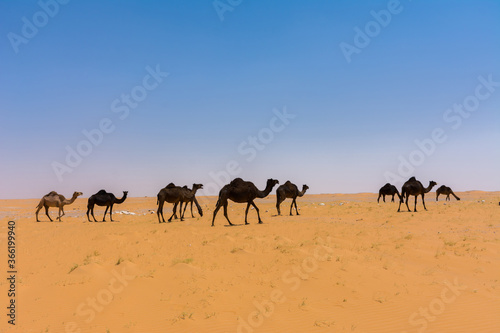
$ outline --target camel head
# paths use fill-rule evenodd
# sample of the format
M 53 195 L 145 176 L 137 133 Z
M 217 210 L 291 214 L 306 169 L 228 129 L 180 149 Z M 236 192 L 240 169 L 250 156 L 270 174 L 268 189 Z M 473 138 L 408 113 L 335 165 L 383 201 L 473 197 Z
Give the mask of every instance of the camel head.
M 304 191 L 309 189 L 309 187 L 308 186 L 304 184 L 303 187 L 303 189 Z
M 75 198 L 82 195 L 84 194 L 81 192 L 74 192 L 73 197 L 75 197 Z
M 268 179 L 267 181 L 267 185 L 273 187 L 278 184 L 279 184 L 279 181 L 274 179 Z
M 198 184 L 194 183 L 193 186 L 193 190 L 203 189 L 203 184 Z
M 123 191 L 123 195 L 126 196 L 127 196 L 128 192 L 129 191 Z
M 430 181 L 429 185 L 431 188 L 437 185 L 438 184 L 434 181 Z

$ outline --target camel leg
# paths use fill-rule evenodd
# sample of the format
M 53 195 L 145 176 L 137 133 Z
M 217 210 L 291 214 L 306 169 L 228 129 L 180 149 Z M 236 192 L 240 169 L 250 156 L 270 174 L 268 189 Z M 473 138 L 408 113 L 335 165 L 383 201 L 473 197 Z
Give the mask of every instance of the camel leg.
M 377 200 L 377 202 L 378 204 L 381 196 L 380 192 Z
M 385 203 L 386 202 L 385 199 L 385 193 L 383 196 L 383 202 Z
M 87 207 L 88 208 L 86 213 L 87 219 L 88 217 L 88 222 L 91 222 L 90 217 L 89 219 L 90 206 L 89 204 Z
M 296 213 L 296 215 L 300 215 L 298 211 L 297 203 L 296 202 L 296 198 L 294 198 L 293 202 L 295 207 Z
M 203 212 L 201 207 L 198 202 L 196 198 L 194 198 L 193 201 L 197 208 L 201 218 L 202 216 L 203 218 Z
M 181 222 L 184 218 L 185 212 L 187 208 L 188 204 L 189 203 L 185 203 L 184 209 L 181 216 Z M 192 218 L 194 217 L 192 213 L 192 212 L 191 210 Z M 192 210 L 192 205 L 191 208 Z
M 288 215 L 293 216 L 292 211 L 294 204 L 294 200 L 296 200 L 292 198 L 292 200 L 290 208 L 290 213 L 289 211 L 290 214 Z
M 195 200 L 191 200 L 190 203 L 190 207 L 192 218 L 194 218 L 193 209 L 193 201 Z
M 251 203 L 251 204 L 255 209 L 257 213 L 258 217 L 259 224 L 262 224 L 263 222 L 260 217 L 260 213 L 258 208 L 252 200 Z
M 425 210 L 427 211 L 427 209 L 425 205 L 424 194 L 422 194 L 422 199 L 423 205 Z
M 215 218 L 217 214 L 217 213 L 221 206 L 219 205 L 217 205 L 214 211 L 213 216 L 212 225 L 211 225 L 213 228 L 214 224 Z
M 175 203 L 174 206 L 173 213 L 174 213 L 173 217 L 174 219 L 178 219 L 177 212 L 177 207 L 178 203 Z M 182 211 L 182 202 L 180 202 L 181 207 L 180 212 Z M 170 219 L 169 222 L 171 219 L 170 217 Z
M 400 200 L 398 208 L 398 212 L 400 212 L 401 203 L 403 202 L 403 198 L 404 197 L 400 196 Z
M 391 202 L 394 202 L 394 197 L 395 195 L 393 193 L 392 197 Z
M 176 212 L 178 203 L 177 201 L 176 203 L 174 203 L 173 209 L 173 213 L 169 219 L 168 218 L 168 222 L 171 222 L 172 219 L 175 215 L 176 220 L 177 218 Z
M 410 208 L 409 210 L 408 202 L 410 195 L 408 194 L 406 198 L 406 203 L 405 201 L 408 211 L 411 212 Z
M 245 212 L 245 225 L 249 224 L 247 221 L 247 216 L 250 206 L 250 202 L 248 202 L 247 205 Z
M 159 223 L 161 223 L 160 217 L 160 213 L 163 220 L 164 223 L 165 221 L 165 220 L 163 216 L 163 209 L 164 201 L 160 201 L 159 199 L 158 204 L 157 215 Z
M 61 207 L 57 207 L 59 208 L 58 213 L 58 218 L 57 216 L 56 221 L 59 220 L 57 221 L 61 221 L 61 216 L 62 218 L 61 212 L 62 208 Z
M 449 201 L 450 201 L 450 196 L 448 193 L 446 200 Z
M 418 195 L 415 195 L 415 199 L 414 212 L 417 212 L 417 209 L 416 208 Z
M 180 205 L 179 213 L 180 215 L 180 220 L 183 221 L 184 221 L 184 214 L 187 207 L 187 203 L 184 203 L 184 210 L 182 210 L 182 207 L 183 203 L 181 200 Z
M 227 210 L 228 206 L 228 202 L 226 201 L 223 207 L 224 207 L 224 216 L 225 216 L 227 220 L 230 225 L 233 225 L 230 221 L 228 217 Z
M 106 207 L 103 218 L 102 222 L 106 222 L 105 219 L 105 217 L 109 208 L 109 206 L 106 206 Z
M 36 213 L 36 221 L 39 222 L 40 222 L 38 216 L 38 214 L 42 207 L 40 204 L 37 208 Z
M 183 210 L 183 203 L 184 202 L 180 201 L 179 213 L 181 221 L 183 220 L 183 212 L 182 214 Z M 177 217 L 178 216 L 174 217 L 177 218 Z
M 92 205 L 91 210 L 91 214 L 94 220 L 94 222 L 97 222 L 97 220 L 94 215 L 94 205 Z
M 49 207 L 47 206 L 45 206 L 45 211 L 47 216 L 52 223 L 53 221 L 49 215 L 48 210 Z
M 286 199 L 281 197 L 282 196 L 277 196 L 277 203 L 276 208 L 277 206 L 278 215 L 281 215 L 280 207 L 281 203 Z
M 109 210 L 110 216 L 110 221 L 113 222 L 112 217 L 112 212 L 113 204 L 111 204 L 110 207 L 110 212 Z

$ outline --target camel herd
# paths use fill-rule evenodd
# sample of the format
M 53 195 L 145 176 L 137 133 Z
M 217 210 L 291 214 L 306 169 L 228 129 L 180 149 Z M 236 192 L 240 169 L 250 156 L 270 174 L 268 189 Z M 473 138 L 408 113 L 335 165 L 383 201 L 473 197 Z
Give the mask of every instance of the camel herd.
M 250 206 L 254 207 L 258 216 L 258 223 L 262 223 L 258 207 L 254 204 L 254 199 L 267 197 L 273 189 L 279 182 L 274 179 L 268 179 L 266 187 L 263 191 L 258 190 L 256 186 L 251 182 L 236 178 L 222 188 L 219 193 L 219 197 L 214 212 L 212 222 L 212 226 L 214 226 L 215 218 L 220 208 L 224 207 L 224 215 L 230 225 L 232 225 L 227 214 L 228 200 L 231 200 L 237 203 L 247 203 L 245 215 L 245 224 L 249 224 L 247 220 L 247 216 Z M 177 207 L 179 206 L 180 221 L 183 221 L 185 212 L 188 204 L 191 204 L 191 216 L 194 217 L 193 212 L 193 202 L 196 206 L 201 217 L 204 214 L 201 207 L 196 199 L 195 195 L 198 190 L 203 188 L 203 184 L 194 184 L 191 190 L 187 186 L 181 187 L 171 183 L 161 189 L 157 195 L 157 215 L 159 223 L 165 223 L 163 212 L 163 207 L 165 202 L 173 204 L 173 212 L 168 221 L 171 222 L 172 218 L 177 218 Z M 112 222 L 112 209 L 114 204 L 120 204 L 124 202 L 127 197 L 128 192 L 124 190 L 122 198 L 118 199 L 115 195 L 104 190 L 102 190 L 89 197 L 88 201 L 86 214 L 89 222 L 91 222 L 89 212 L 95 223 L 94 208 L 95 205 L 106 207 L 102 221 L 105 222 L 105 218 L 109 208 L 110 219 Z M 43 197 L 37 206 L 36 215 L 36 221 L 39 222 L 38 214 L 42 207 L 45 207 L 45 212 L 50 221 L 53 221 L 48 212 L 48 207 L 55 207 L 59 208 L 59 212 L 57 220 L 61 221 L 62 216 L 64 216 L 64 206 L 71 204 L 83 193 L 75 191 L 70 201 L 63 196 L 53 191 Z M 280 205 L 287 197 L 292 199 L 290 210 L 290 215 L 292 215 L 292 209 L 295 205 L 296 214 L 299 215 L 296 200 L 297 197 L 302 197 L 309 187 L 305 184 L 300 192 L 297 186 L 289 181 L 277 188 L 277 200 L 276 207 L 279 215 L 281 216 Z M 185 205 L 183 210 L 182 205 Z
M 274 179 L 268 179 L 264 190 L 260 190 L 251 182 L 236 178 L 220 190 L 217 202 L 213 213 L 212 226 L 214 226 L 216 215 L 222 206 L 224 210 L 224 215 L 230 225 L 232 225 L 227 213 L 228 199 L 237 203 L 247 203 L 245 214 L 245 224 L 249 224 L 247 220 L 248 212 L 251 206 L 257 211 L 258 223 L 262 223 L 259 210 L 254 201 L 257 198 L 266 198 L 279 182 Z M 157 195 L 157 215 L 159 223 L 166 223 L 163 214 L 163 209 L 165 202 L 173 204 L 173 213 L 167 221 L 171 222 L 172 218 L 177 218 L 177 208 L 179 207 L 180 220 L 183 221 L 187 205 L 191 204 L 191 214 L 193 218 L 193 203 L 197 207 L 199 215 L 203 217 L 203 211 L 195 196 L 197 191 L 203 188 L 202 184 L 194 184 L 190 190 L 187 186 L 181 187 L 171 183 L 159 191 Z M 416 212 L 417 198 L 421 196 L 424 209 L 426 209 L 424 197 L 437 183 L 431 180 L 426 188 L 415 177 L 411 177 L 402 187 L 401 194 L 395 186 L 387 183 L 379 190 L 378 203 L 382 196 L 384 203 L 386 194 L 392 196 L 392 203 L 396 194 L 399 198 L 398 212 L 400 212 L 401 204 L 405 202 L 407 209 L 411 211 L 408 205 L 409 196 L 415 196 L 414 212 Z M 112 221 L 112 210 L 114 204 L 121 204 L 126 200 L 128 192 L 124 191 L 122 197 L 118 199 L 113 193 L 108 193 L 103 189 L 88 198 L 87 210 L 86 214 L 88 221 L 92 223 L 89 212 L 95 223 L 94 209 L 95 205 L 106 207 L 102 221 L 104 222 L 109 208 L 110 221 Z M 53 191 L 43 197 L 37 206 L 36 215 L 36 221 L 39 222 L 38 214 L 42 207 L 46 208 L 45 212 L 50 221 L 53 221 L 48 212 L 49 207 L 59 207 L 59 213 L 56 219 L 60 221 L 64 214 L 64 206 L 73 203 L 83 192 L 75 192 L 70 200 Z M 310 187 L 303 185 L 301 192 L 296 185 L 288 181 L 276 189 L 276 207 L 278 215 L 281 215 L 280 204 L 286 199 L 291 197 L 290 216 L 295 206 L 296 215 L 299 215 L 296 199 L 303 196 Z M 449 187 L 443 185 L 436 190 L 436 202 L 441 194 L 446 195 L 446 200 L 450 200 L 450 195 L 460 200 Z
M 402 188 L 401 195 L 395 186 L 388 183 L 383 186 L 379 191 L 379 195 L 377 201 L 378 203 L 381 196 L 385 203 L 385 196 L 389 195 L 393 196 L 391 202 L 394 202 L 394 196 L 397 194 L 400 200 L 399 203 L 398 212 L 400 212 L 401 203 L 405 202 L 405 203 L 409 212 L 408 200 L 410 196 L 415 196 L 415 201 L 414 212 L 417 212 L 416 205 L 418 196 L 421 195 L 422 197 L 422 203 L 425 210 L 427 210 L 425 203 L 424 197 L 426 193 L 430 192 L 433 187 L 437 185 L 437 183 L 433 181 L 430 181 L 428 187 L 425 189 L 421 182 L 415 179 L 415 177 L 411 177 L 408 181 L 405 182 Z M 443 185 L 436 190 L 436 200 L 437 202 L 440 194 L 446 195 L 446 200 L 450 200 L 450 194 L 454 196 L 458 201 L 460 198 L 454 194 L 451 188 Z

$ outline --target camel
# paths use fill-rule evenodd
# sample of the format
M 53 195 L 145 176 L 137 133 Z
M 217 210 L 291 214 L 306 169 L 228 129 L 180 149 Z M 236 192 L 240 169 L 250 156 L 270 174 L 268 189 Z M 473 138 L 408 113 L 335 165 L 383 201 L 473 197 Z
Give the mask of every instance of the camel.
M 55 219 L 61 221 L 61 217 L 65 215 L 64 206 L 71 204 L 75 201 L 77 197 L 82 195 L 82 192 L 74 192 L 72 198 L 68 200 L 63 196 L 52 190 L 51 192 L 44 196 L 40 201 L 37 207 L 36 214 L 36 222 L 40 222 L 38 218 L 38 214 L 41 208 L 44 207 L 47 216 L 52 223 L 53 221 L 48 213 L 48 207 L 59 207 L 59 216 Z
M 390 184 L 391 183 L 386 183 L 379 191 L 379 195 L 377 201 L 378 204 L 381 196 L 382 196 L 384 204 L 385 202 L 385 196 L 387 195 L 391 195 L 392 197 L 391 202 L 394 202 L 394 197 L 396 193 L 401 200 L 400 192 L 399 194 L 399 192 L 395 186 Z
M 218 210 L 222 207 L 224 207 L 224 214 L 230 226 L 234 225 L 230 221 L 227 214 L 228 200 L 229 199 L 237 203 L 247 203 L 245 214 L 245 225 L 248 225 L 247 218 L 248 211 L 251 204 L 257 212 L 259 224 L 263 223 L 260 217 L 259 210 L 254 201 L 255 198 L 264 198 L 269 195 L 275 185 L 279 183 L 278 180 L 268 178 L 265 190 L 263 191 L 258 190 L 252 182 L 245 181 L 240 178 L 236 178 L 220 190 L 219 196 L 213 216 L 212 225 L 213 227 Z
M 436 201 L 438 201 L 438 198 L 440 194 L 446 195 L 446 199 L 444 200 L 450 201 L 450 194 L 453 195 L 459 202 L 460 198 L 459 197 L 455 195 L 451 188 L 444 185 L 441 185 L 436 191 Z
M 105 210 L 102 222 L 106 222 L 105 219 L 108 209 L 109 209 L 110 220 L 112 221 L 112 209 L 114 204 L 120 204 L 124 202 L 127 197 L 128 191 L 123 191 L 123 195 L 121 199 L 116 198 L 113 193 L 109 193 L 104 190 L 100 190 L 100 191 L 93 195 L 89 197 L 87 206 L 88 208 L 86 214 L 89 222 L 92 222 L 89 217 L 89 212 L 90 212 L 95 222 L 97 222 L 94 215 L 94 205 L 102 206 L 106 206 L 106 210 Z
M 280 209 L 280 205 L 284 200 L 288 198 L 292 198 L 292 202 L 290 208 L 290 216 L 292 216 L 292 209 L 295 205 L 296 215 L 300 215 L 297 208 L 296 199 L 298 197 L 302 197 L 309 188 L 307 185 L 303 185 L 302 189 L 299 193 L 298 187 L 294 184 L 289 181 L 282 185 L 278 187 L 276 192 L 277 196 L 277 200 L 276 207 L 279 215 L 281 215 Z
M 406 205 L 409 212 L 410 210 L 408 204 L 409 196 L 411 195 L 415 196 L 415 201 L 414 212 L 417 212 L 416 207 L 418 195 L 422 195 L 422 202 L 425 210 L 427 210 L 425 204 L 424 197 L 425 193 L 428 193 L 437 183 L 431 180 L 428 187 L 424 188 L 421 182 L 416 180 L 415 177 L 411 177 L 407 182 L 405 182 L 402 188 L 399 206 L 397 211 L 400 212 L 400 207 L 406 195 Z
M 174 204 L 172 216 L 168 220 L 170 223 L 173 217 L 177 218 L 176 212 L 178 204 L 182 201 L 186 202 L 186 205 L 194 196 L 196 192 L 200 187 L 194 185 L 192 190 L 186 189 L 188 188 L 183 189 L 182 187 L 176 186 L 172 183 L 170 183 L 164 188 L 160 190 L 157 196 L 157 202 L 158 206 L 157 213 L 159 223 L 166 223 L 163 214 L 163 207 L 165 202 L 172 203 Z M 181 214 L 181 221 L 185 220 Z M 199 184 L 193 184 L 196 185 L 203 185 Z M 161 214 L 161 220 L 159 219 Z
M 184 196 L 180 202 L 180 207 L 179 212 L 182 212 L 181 221 L 184 217 L 184 215 L 189 202 L 191 205 L 191 212 L 192 218 L 194 218 L 193 209 L 193 204 L 194 202 L 196 206 L 201 217 L 203 216 L 203 212 L 201 207 L 198 202 L 195 196 L 196 191 L 203 188 L 203 184 L 193 184 L 193 191 L 196 187 L 196 189 L 192 195 L 191 194 L 191 189 L 190 189 L 186 186 L 182 187 Z M 185 203 L 184 210 L 182 210 L 182 204 Z

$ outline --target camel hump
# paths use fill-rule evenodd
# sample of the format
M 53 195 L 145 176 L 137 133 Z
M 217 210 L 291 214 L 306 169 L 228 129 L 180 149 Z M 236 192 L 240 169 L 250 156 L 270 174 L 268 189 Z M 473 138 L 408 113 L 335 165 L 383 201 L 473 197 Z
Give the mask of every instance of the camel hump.
M 408 181 L 416 181 L 416 179 L 413 175 Z
M 176 187 L 174 183 L 170 183 L 165 187 L 168 188 L 172 188 Z
M 55 191 L 53 191 L 49 192 L 46 196 L 52 196 L 57 195 L 59 194 Z
M 245 181 L 241 178 L 234 178 L 236 179 L 232 180 L 230 184 L 233 185 L 241 183 L 242 183 Z
M 188 187 L 189 186 L 185 185 L 181 188 L 186 189 L 188 189 Z
M 285 185 L 292 185 L 292 184 L 288 179 L 285 183 Z
M 101 195 L 106 194 L 108 193 L 103 189 L 102 189 L 95 194 L 97 194 Z
M 391 186 L 391 184 L 389 183 L 387 183 L 383 186 Z

